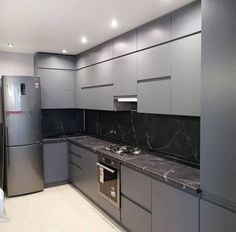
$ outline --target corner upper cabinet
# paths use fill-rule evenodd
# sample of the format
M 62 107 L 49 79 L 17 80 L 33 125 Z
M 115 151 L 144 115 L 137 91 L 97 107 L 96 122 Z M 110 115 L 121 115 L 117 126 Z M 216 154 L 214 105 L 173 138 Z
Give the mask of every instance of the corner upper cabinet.
M 184 38 L 174 41 L 171 45 L 172 74 L 171 83 L 171 113 L 177 115 L 196 116 L 200 116 L 201 112 L 200 100 L 201 90 L 201 33 Z
M 114 57 L 116 57 L 124 55 L 129 53 L 134 52 L 137 50 L 137 32 L 136 30 L 132 30 L 114 39 L 113 42 Z
M 129 55 L 118 58 L 112 61 L 112 73 L 114 84 L 114 96 L 124 96 L 137 95 L 137 53 L 134 53 Z
M 171 40 L 171 17 L 170 15 L 166 15 L 153 21 L 138 28 L 138 50 L 146 48 L 152 46 L 160 44 Z
M 178 189 L 172 187 L 153 179 L 152 182 L 152 232 L 173 232 L 171 231 L 180 232 L 199 232 L 199 197 L 186 193 Z
M 201 31 L 201 0 L 200 2 L 199 0 L 192 3 L 172 13 L 172 27 L 171 31 L 172 39 L 174 39 L 188 35 L 194 33 Z

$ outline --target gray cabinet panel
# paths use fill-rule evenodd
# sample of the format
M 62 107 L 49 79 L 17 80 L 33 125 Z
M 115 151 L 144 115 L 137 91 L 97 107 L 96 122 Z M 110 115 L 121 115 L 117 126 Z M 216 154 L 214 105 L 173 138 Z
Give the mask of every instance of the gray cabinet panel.
M 80 168 L 72 163 L 69 163 L 69 174 L 71 183 L 75 186 L 80 189 L 82 189 L 83 185 L 82 177 L 82 175 L 83 177 L 82 172 L 81 168 Z
M 114 39 L 113 42 L 114 57 L 115 57 L 127 54 L 133 52 L 137 50 L 137 34 L 136 30 L 133 30 L 120 36 Z
M 69 161 L 81 168 L 82 166 L 82 157 L 78 155 L 76 155 L 73 153 L 69 152 Z
M 74 56 L 66 55 L 55 54 L 43 53 L 37 53 L 35 56 L 35 62 L 36 68 L 45 68 L 64 69 L 70 69 L 74 70 L 75 66 L 75 58 Z
M 162 183 L 152 179 L 152 232 L 169 232 L 173 231 L 178 232 L 199 232 L 199 198 L 196 197 L 182 191 L 174 188 Z
M 121 192 L 126 196 L 144 207 L 149 210 L 151 210 L 151 178 L 147 176 L 129 168 L 122 165 L 121 168 Z
M 201 1 L 197 1 L 193 3 L 188 5 L 187 6 L 176 11 L 172 14 L 172 39 L 175 39 L 179 37 L 185 36 L 192 33 L 199 31 L 201 31 Z
M 47 109 L 66 108 L 75 108 L 75 96 L 73 91 L 71 90 L 55 90 L 41 89 L 41 104 L 43 109 Z
M 76 56 L 76 69 L 78 69 L 91 65 L 93 63 L 92 60 L 91 54 L 89 52 L 86 52 L 82 53 Z
M 138 27 L 138 49 L 142 49 L 148 47 L 169 41 L 171 38 L 171 17 L 170 15 L 166 15 L 140 27 L 139 29 Z
M 236 204 L 236 185 L 234 179 L 236 175 L 235 137 L 236 125 L 235 121 L 236 117 L 236 77 L 235 79 L 236 67 L 235 62 L 236 58 L 235 45 L 236 31 L 231 29 L 236 27 L 236 21 L 231 19 L 235 18 L 236 5 L 234 0 L 227 1 L 215 0 L 214 1 L 206 0 L 202 2 L 203 6 L 203 26 L 202 55 L 203 63 L 202 74 L 202 96 L 201 137 L 201 168 L 200 172 L 201 182 L 201 189 L 206 192 L 229 201 Z
M 171 46 L 172 46 L 172 66 L 171 89 L 171 113 L 178 115 L 185 115 L 200 116 L 200 110 L 201 80 L 201 34 L 197 34 L 173 42 Z
M 166 114 L 170 114 L 171 110 L 171 104 L 170 106 L 171 100 L 171 79 L 169 78 L 159 78 L 161 79 L 157 79 L 138 83 L 138 112 L 143 113 L 149 113 Z
M 36 75 L 40 77 L 41 87 L 45 89 L 66 90 L 70 90 L 74 91 L 75 77 L 74 71 L 64 70 L 57 70 L 49 69 L 51 70 L 45 69 L 38 69 L 37 73 L 38 74 Z
M 166 45 L 161 45 L 153 48 L 138 52 L 138 80 L 153 78 L 162 77 L 171 75 L 171 45 L 169 44 L 164 44 Z
M 67 148 L 67 144 L 66 142 L 63 142 L 59 143 L 52 143 L 44 144 L 43 147 L 43 152 L 44 172 L 44 182 L 47 186 L 47 184 L 52 184 L 58 182 L 68 181 L 68 163 Z
M 232 212 L 215 205 L 208 202 L 204 200 L 201 200 L 200 205 L 200 231 L 203 232 L 235 232 L 236 230 L 236 214 Z
M 113 60 L 112 66 L 112 73 L 114 84 L 114 96 L 131 95 L 137 95 L 137 53 L 135 53 Z
M 151 214 L 143 209 L 139 207 L 135 204 L 124 197 L 121 197 L 121 222 L 130 230 L 134 232 L 151 232 Z

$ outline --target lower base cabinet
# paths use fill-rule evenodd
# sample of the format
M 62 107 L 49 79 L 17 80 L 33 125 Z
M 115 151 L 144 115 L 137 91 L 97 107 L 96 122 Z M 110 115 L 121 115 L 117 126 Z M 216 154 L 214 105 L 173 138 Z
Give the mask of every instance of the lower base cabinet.
M 70 163 L 69 166 L 69 172 L 70 180 L 73 184 L 75 186 L 80 189 L 82 188 L 82 172 L 81 168 L 77 166 L 73 163 Z
M 152 232 L 199 232 L 199 198 L 172 187 L 160 182 L 153 179 L 152 182 Z M 210 232 L 209 230 L 205 232 Z
M 44 170 L 44 182 L 45 186 L 56 185 L 54 184 L 68 182 L 69 177 L 68 174 L 68 165 L 67 146 L 67 142 L 63 141 L 65 142 L 57 142 L 47 143 L 43 144 L 43 150 Z
M 204 200 L 201 200 L 200 207 L 200 231 L 203 232 L 235 232 L 236 230 L 236 213 L 234 213 L 218 206 Z
M 131 231 L 136 232 L 151 232 L 151 213 L 145 210 L 126 198 L 122 196 L 121 199 L 121 220 L 122 224 L 126 227 Z

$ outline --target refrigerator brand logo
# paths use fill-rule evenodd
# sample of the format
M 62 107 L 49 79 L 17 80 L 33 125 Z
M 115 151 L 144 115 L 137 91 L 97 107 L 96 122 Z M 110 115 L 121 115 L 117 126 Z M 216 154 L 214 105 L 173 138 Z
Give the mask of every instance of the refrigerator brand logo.
M 6 116 L 10 116 L 13 115 L 11 116 L 18 115 L 32 115 L 32 111 L 6 111 Z

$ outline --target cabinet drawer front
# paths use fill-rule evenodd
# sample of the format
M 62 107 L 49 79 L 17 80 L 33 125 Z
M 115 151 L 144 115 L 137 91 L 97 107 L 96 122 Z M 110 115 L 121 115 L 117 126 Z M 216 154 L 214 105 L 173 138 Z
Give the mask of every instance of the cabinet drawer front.
M 69 161 L 73 163 L 79 167 L 82 168 L 82 160 L 80 156 L 72 154 L 73 153 L 69 153 Z
M 121 191 L 124 195 L 141 205 L 145 208 L 149 210 L 151 210 L 151 178 L 138 172 L 126 167 L 122 165 L 121 168 Z
M 130 230 L 134 232 L 151 232 L 151 214 L 145 210 L 135 204 L 124 197 L 121 197 L 121 222 Z
M 71 143 L 69 143 L 69 150 L 68 148 L 69 152 L 76 154 L 75 155 L 81 156 L 80 157 L 82 158 L 83 157 L 84 149 L 80 147 L 77 145 L 75 145 Z
M 166 45 L 162 45 L 142 51 L 138 53 L 138 80 L 139 80 L 162 77 L 170 76 L 171 74 L 171 45 L 169 44 L 164 44 Z
M 70 162 L 69 167 L 70 180 L 73 185 L 80 189 L 82 188 L 82 170 L 78 167 L 75 165 L 71 163 Z

